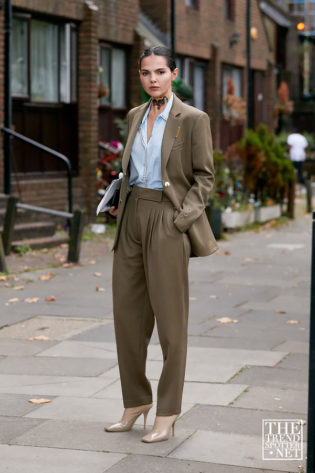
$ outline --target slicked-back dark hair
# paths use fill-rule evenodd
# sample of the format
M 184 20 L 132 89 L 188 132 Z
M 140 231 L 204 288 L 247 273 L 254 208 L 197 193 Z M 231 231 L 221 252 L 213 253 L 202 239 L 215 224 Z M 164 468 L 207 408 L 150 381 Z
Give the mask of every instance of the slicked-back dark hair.
M 163 46 L 158 45 L 146 49 L 142 52 L 139 58 L 138 63 L 138 68 L 140 71 L 141 67 L 141 63 L 143 58 L 146 57 L 153 55 L 152 54 L 160 56 L 164 56 L 167 60 L 168 67 L 169 67 L 172 72 L 176 67 L 176 62 L 169 49 Z

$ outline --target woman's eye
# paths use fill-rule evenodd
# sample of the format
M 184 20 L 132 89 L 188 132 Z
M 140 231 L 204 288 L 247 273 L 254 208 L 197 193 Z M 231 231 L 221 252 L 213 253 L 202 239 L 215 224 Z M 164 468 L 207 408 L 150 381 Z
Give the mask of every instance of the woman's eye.
M 163 71 L 159 71 L 159 74 L 164 74 L 166 72 L 162 70 Z
M 142 74 L 144 76 L 146 76 L 148 73 L 145 71 L 143 71 Z

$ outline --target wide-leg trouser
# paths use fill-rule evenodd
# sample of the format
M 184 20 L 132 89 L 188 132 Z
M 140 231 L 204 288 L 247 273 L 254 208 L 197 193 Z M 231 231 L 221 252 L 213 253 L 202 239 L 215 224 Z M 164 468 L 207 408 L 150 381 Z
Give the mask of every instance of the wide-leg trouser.
M 146 376 L 146 368 L 147 348 L 153 331 L 155 320 L 163 355 L 163 366 L 158 385 L 156 415 L 165 416 L 181 413 L 181 407 L 186 363 L 188 311 L 189 305 L 188 270 L 189 258 L 191 249 L 188 235 L 179 231 L 173 223 L 175 208 L 162 191 L 134 186 L 128 198 L 122 219 L 118 243 L 114 252 L 112 280 L 114 321 L 118 360 L 124 407 L 132 407 L 153 402 L 151 385 Z

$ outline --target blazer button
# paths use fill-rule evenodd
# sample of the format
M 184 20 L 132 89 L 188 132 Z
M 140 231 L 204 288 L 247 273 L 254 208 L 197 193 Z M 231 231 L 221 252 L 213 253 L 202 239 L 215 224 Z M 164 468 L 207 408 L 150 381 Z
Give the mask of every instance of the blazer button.
M 170 185 L 171 184 L 167 181 L 165 181 L 165 187 L 169 187 Z

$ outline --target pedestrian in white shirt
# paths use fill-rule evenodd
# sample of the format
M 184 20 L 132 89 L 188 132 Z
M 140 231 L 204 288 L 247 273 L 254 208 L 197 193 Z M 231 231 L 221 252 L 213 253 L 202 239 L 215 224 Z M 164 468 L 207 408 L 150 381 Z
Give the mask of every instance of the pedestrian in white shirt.
M 305 184 L 305 180 L 302 171 L 302 164 L 306 157 L 306 153 L 305 150 L 308 146 L 308 142 L 304 136 L 297 132 L 295 132 L 288 135 L 287 142 L 289 146 L 289 151 L 290 157 L 297 171 L 298 181 L 301 184 Z

